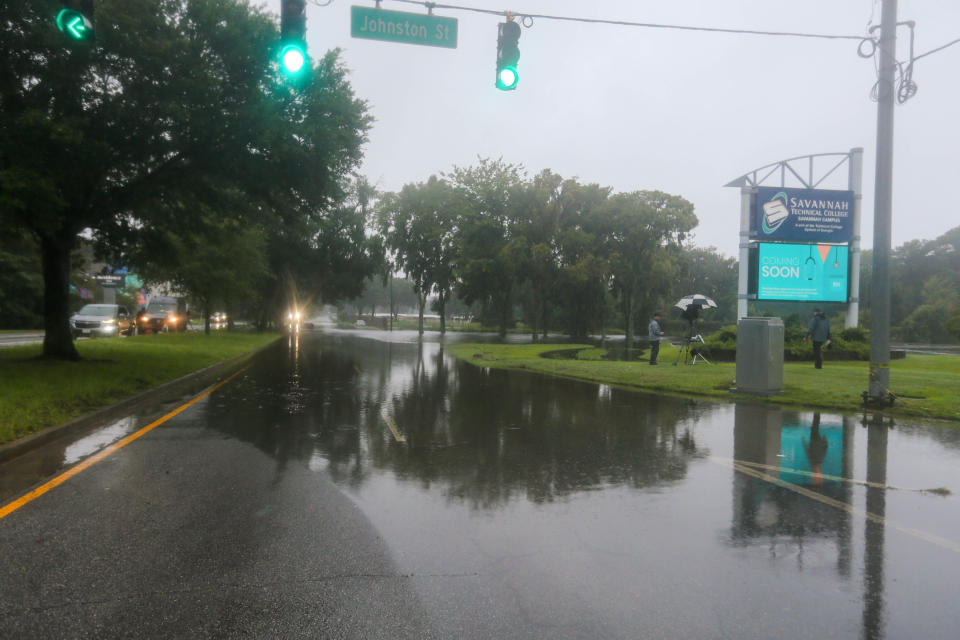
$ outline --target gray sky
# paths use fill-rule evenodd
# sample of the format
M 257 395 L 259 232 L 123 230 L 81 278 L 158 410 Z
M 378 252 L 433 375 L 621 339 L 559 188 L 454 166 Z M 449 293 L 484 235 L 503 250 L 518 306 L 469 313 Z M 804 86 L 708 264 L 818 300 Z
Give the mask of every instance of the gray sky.
M 382 189 L 393 190 L 458 165 L 472 165 L 480 155 L 523 164 L 530 176 L 547 167 L 563 176 L 611 186 L 617 191 L 660 189 L 692 200 L 700 221 L 693 242 L 736 256 L 738 240 L 739 191 L 722 185 L 749 171 L 785 158 L 864 147 L 863 247 L 872 247 L 876 109 L 868 94 L 877 77 L 873 60 L 858 57 L 856 41 L 719 34 L 536 20 L 520 36 L 519 89 L 504 93 L 493 87 L 498 16 L 438 9 L 434 12 L 460 21 L 456 50 L 350 38 L 350 4 L 373 8 L 373 1 L 333 0 L 328 7 L 307 4 L 308 45 L 313 55 L 340 46 L 356 94 L 369 102 L 375 119 L 361 172 Z M 958 174 L 954 153 L 960 146 L 958 114 L 960 44 L 918 61 L 913 76 L 920 90 L 912 100 L 896 109 L 895 132 L 893 244 L 936 236 L 959 224 L 960 217 L 948 206 Z M 684 25 L 864 35 L 869 21 L 880 24 L 880 0 L 602 0 L 515 0 L 511 3 L 459 0 L 449 4 L 535 13 Z M 960 37 L 960 3 L 955 0 L 900 0 L 898 18 L 917 21 L 915 51 L 919 54 Z M 384 0 L 383 9 L 423 13 L 421 6 Z M 898 34 L 898 59 L 907 58 L 909 31 L 902 27 Z M 844 168 L 822 188 L 846 188 Z M 279 0 L 260 2 L 279 14 Z

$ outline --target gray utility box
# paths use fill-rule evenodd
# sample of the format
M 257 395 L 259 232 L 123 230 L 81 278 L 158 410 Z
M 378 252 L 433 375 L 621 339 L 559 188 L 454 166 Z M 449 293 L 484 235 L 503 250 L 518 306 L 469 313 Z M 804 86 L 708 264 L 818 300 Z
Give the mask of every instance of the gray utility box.
M 780 318 L 770 317 L 741 318 L 738 324 L 736 359 L 736 385 L 737 391 L 755 394 L 768 395 L 779 393 L 782 389 L 783 381 L 784 325 Z

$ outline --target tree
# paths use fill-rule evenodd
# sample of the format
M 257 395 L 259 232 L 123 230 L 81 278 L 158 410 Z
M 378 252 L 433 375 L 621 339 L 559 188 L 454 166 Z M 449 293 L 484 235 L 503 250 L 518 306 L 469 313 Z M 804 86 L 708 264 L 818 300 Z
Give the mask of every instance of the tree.
M 445 333 L 446 303 L 453 287 L 454 235 L 458 205 L 453 190 L 445 180 L 431 176 L 426 183 L 406 184 L 399 193 L 385 194 L 379 204 L 378 225 L 384 238 L 387 249 L 393 253 L 395 263 L 413 283 L 418 299 L 418 331 L 422 335 L 424 331 L 424 312 L 427 298 L 431 292 L 436 291 L 441 322 L 441 333 Z
M 0 235 L 0 329 L 13 329 L 36 328 L 42 324 L 42 302 L 43 284 L 40 275 L 39 258 L 35 241 L 23 232 L 14 231 Z
M 178 234 L 174 229 L 156 229 L 142 235 L 144 241 L 131 257 L 144 277 L 153 282 L 170 284 L 174 290 L 186 293 L 198 304 L 203 315 L 205 334 L 210 334 L 210 317 L 216 304 L 223 305 L 232 317 L 236 304 L 252 300 L 262 281 L 266 276 L 266 239 L 263 230 L 254 226 L 244 226 L 235 220 L 222 218 L 202 208 L 198 213 L 202 226 L 191 225 L 191 234 Z
M 650 311 L 658 298 L 670 290 L 672 278 L 676 275 L 680 248 L 687 233 L 698 224 L 691 203 L 681 197 L 657 191 L 638 191 L 613 195 L 601 208 L 600 217 L 605 228 L 606 254 L 610 263 L 613 288 L 623 307 L 627 348 L 632 345 L 635 317 L 638 310 Z
M 513 322 L 513 303 L 514 291 L 521 276 L 520 269 L 524 240 L 515 234 L 516 206 L 522 187 L 522 167 L 497 160 L 481 158 L 476 166 L 467 168 L 455 167 L 448 176 L 457 196 L 464 205 L 458 221 L 455 248 L 457 256 L 456 270 L 458 294 L 468 305 L 479 302 L 496 317 L 501 337 L 505 337 L 508 326 Z
M 604 333 L 608 312 L 607 290 L 610 284 L 610 265 L 606 251 L 606 229 L 600 216 L 600 208 L 610 195 L 611 189 L 594 184 L 583 185 L 568 179 L 563 187 L 559 237 L 559 265 L 558 282 L 555 293 L 564 327 L 569 335 L 582 339 L 598 328 Z
M 671 289 L 671 298 L 676 299 L 689 294 L 700 293 L 711 297 L 718 305 L 717 309 L 710 312 L 709 319 L 719 323 L 736 323 L 737 317 L 738 265 L 735 258 L 723 256 L 714 247 L 704 248 L 691 247 L 683 253 L 682 274 L 676 281 Z
M 39 242 L 44 278 L 44 356 L 71 359 L 79 357 L 69 335 L 67 297 L 70 251 L 82 230 L 91 229 L 102 247 L 121 254 L 139 230 L 175 216 L 189 234 L 189 207 L 201 204 L 225 217 L 255 216 L 287 224 L 301 217 L 318 216 L 339 201 L 342 181 L 359 161 L 359 148 L 370 122 L 363 103 L 354 99 L 334 51 L 317 62 L 311 81 L 296 89 L 282 84 L 275 71 L 276 26 L 269 16 L 240 0 L 106 0 L 97 4 L 97 43 L 90 47 L 66 46 L 49 23 L 56 3 L 12 0 L 0 6 L 0 183 L 0 221 L 29 231 Z

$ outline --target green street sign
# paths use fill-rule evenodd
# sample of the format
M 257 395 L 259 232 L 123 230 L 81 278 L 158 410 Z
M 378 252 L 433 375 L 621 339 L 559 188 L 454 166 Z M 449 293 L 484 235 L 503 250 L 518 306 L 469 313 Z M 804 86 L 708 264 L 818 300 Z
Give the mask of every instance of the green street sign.
M 364 7 L 351 6 L 351 36 L 357 38 L 451 48 L 457 48 L 457 19 L 453 18 Z

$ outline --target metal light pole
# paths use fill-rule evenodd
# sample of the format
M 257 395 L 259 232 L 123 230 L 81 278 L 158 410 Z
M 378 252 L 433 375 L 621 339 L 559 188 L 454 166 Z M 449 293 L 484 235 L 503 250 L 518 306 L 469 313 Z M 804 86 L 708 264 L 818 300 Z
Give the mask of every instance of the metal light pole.
M 883 0 L 879 46 L 877 141 L 872 287 L 871 298 L 871 334 L 869 391 L 867 400 L 874 405 L 889 402 L 889 383 L 890 287 L 889 268 L 891 248 L 892 188 L 893 164 L 893 123 L 895 99 L 897 0 Z

